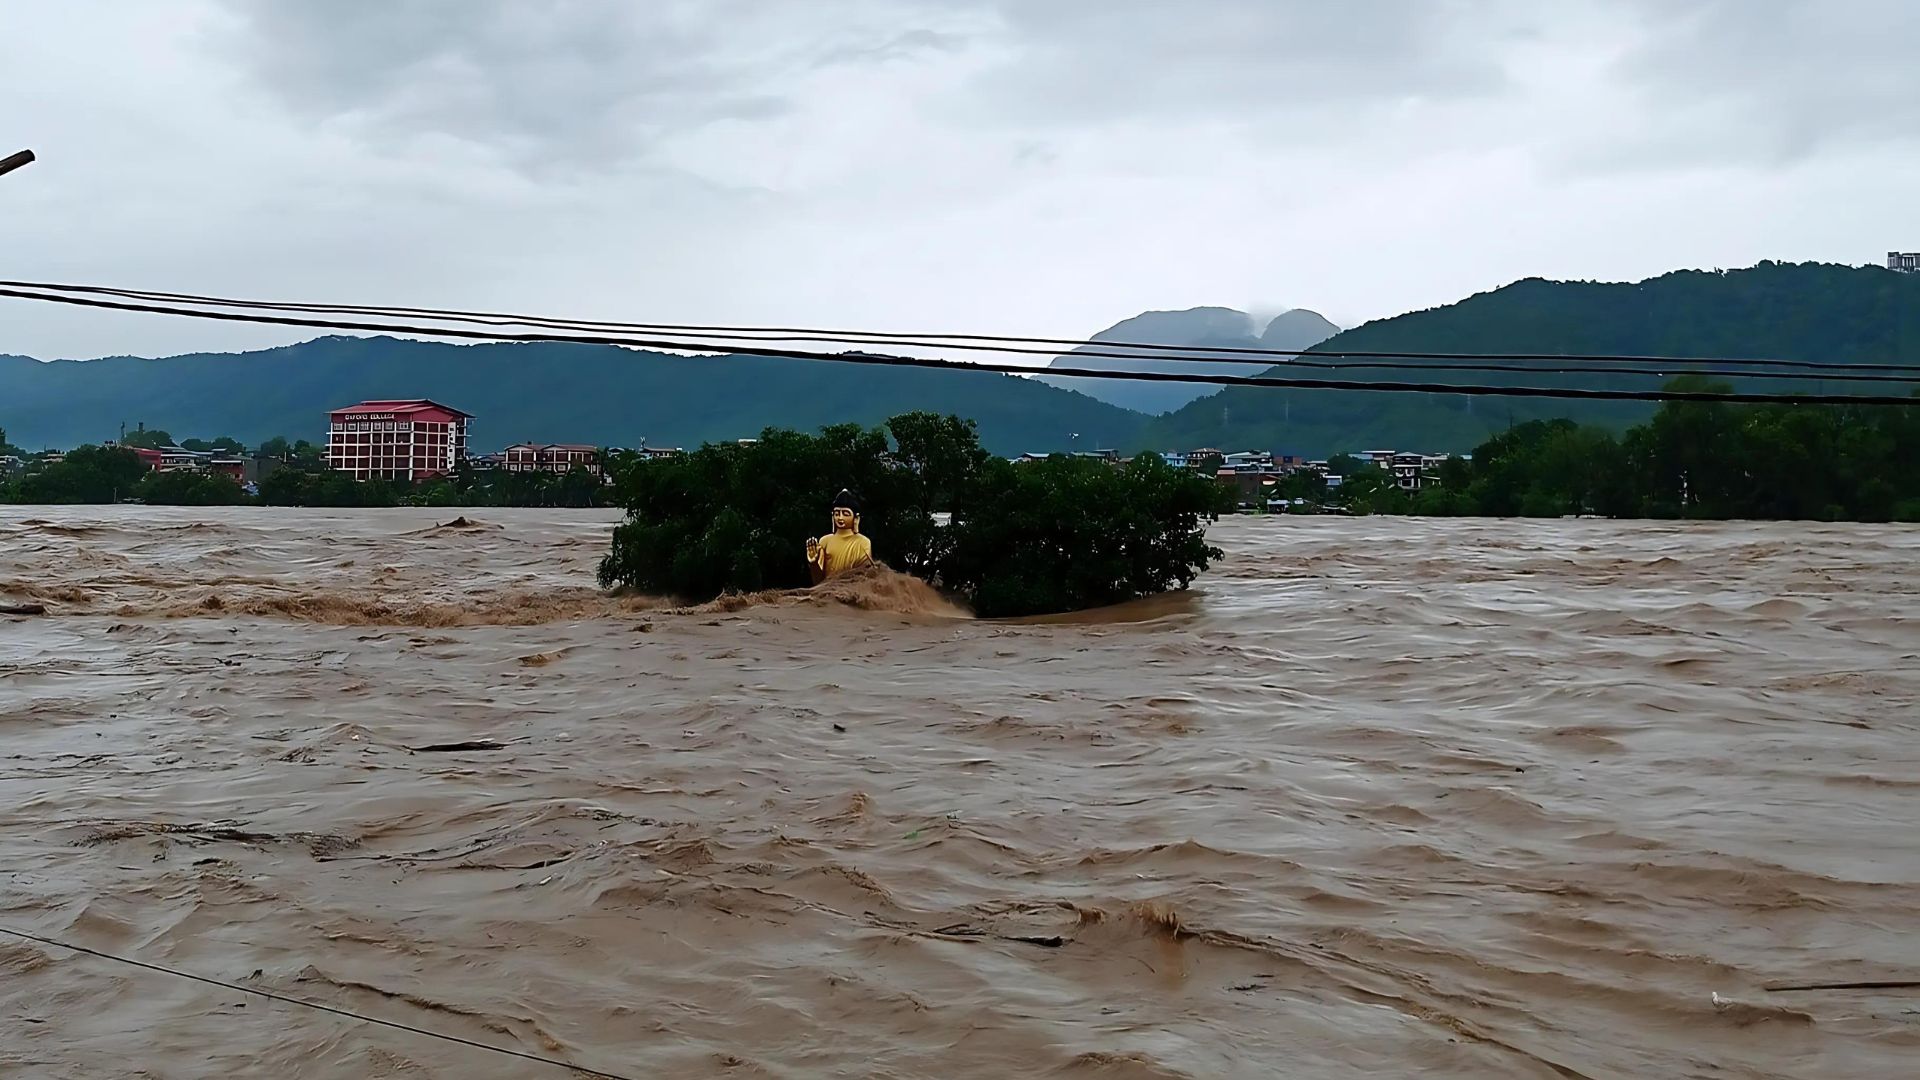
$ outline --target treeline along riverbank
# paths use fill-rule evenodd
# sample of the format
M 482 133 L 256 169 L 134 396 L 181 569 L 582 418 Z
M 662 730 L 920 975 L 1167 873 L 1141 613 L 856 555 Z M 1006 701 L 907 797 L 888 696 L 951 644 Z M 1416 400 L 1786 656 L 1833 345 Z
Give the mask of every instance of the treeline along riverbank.
M 1429 472 L 1417 492 L 1403 490 L 1389 473 L 1353 458 L 1333 457 L 1327 475 L 1302 471 L 1285 478 L 1271 494 L 1357 514 L 1486 516 L 1920 521 L 1920 397 L 1912 408 L 1668 402 L 1647 421 L 1622 431 L 1563 418 L 1520 423 Z M 618 477 L 640 462 L 615 458 L 607 463 L 613 486 L 585 468 L 564 474 L 491 472 L 466 468 L 419 484 L 361 481 L 328 470 L 316 453 L 292 454 L 250 494 L 224 477 L 179 473 L 149 473 L 129 450 L 83 446 L 56 463 L 0 483 L 0 503 L 75 504 L 139 501 L 157 505 L 270 505 L 348 508 L 401 506 L 579 508 L 619 505 Z M 1713 391 L 1726 385 L 1684 378 L 1673 387 Z

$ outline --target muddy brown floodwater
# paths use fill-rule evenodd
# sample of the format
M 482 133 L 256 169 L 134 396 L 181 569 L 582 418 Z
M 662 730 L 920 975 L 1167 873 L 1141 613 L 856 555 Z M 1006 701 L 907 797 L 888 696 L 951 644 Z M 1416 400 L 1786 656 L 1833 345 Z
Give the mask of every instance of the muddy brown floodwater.
M 0 603 L 45 603 L 47 616 L 0 621 L 0 925 L 631 1077 L 1897 1078 L 1920 1063 L 1920 990 L 1780 990 L 1782 984 L 1920 981 L 1920 530 L 1890 526 L 1289 519 L 1227 520 L 1215 532 L 1229 557 L 1192 592 L 1072 619 L 1014 624 L 953 618 L 904 588 L 673 611 L 593 589 L 610 515 L 515 511 L 367 512 L 0 509 Z M 0 940 L 0 1075 L 11 1077 L 507 1078 L 566 1072 L 13 940 Z

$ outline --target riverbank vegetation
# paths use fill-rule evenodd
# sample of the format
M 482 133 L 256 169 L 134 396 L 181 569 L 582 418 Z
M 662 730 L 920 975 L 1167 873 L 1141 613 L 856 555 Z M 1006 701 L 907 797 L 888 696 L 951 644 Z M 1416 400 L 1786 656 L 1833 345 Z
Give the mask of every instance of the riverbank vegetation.
M 451 474 L 414 483 L 376 479 L 360 482 L 343 473 L 324 469 L 280 468 L 260 480 L 258 500 L 267 505 L 321 507 L 390 507 L 403 505 L 453 507 L 593 508 L 608 505 L 609 491 L 601 476 L 581 467 L 565 473 L 474 470 L 464 462 Z
M 805 570 L 788 559 L 792 538 L 824 530 L 824 507 L 841 486 L 868 497 L 865 525 L 895 568 L 922 576 L 936 572 L 989 608 L 1040 609 L 1102 597 L 1144 595 L 1183 582 L 1176 570 L 1204 565 L 1186 532 L 1142 533 L 1138 522 L 1183 516 L 1207 501 L 1184 470 L 1161 470 L 1151 453 L 1124 467 L 1069 457 L 1014 466 L 987 453 L 964 421 L 921 413 L 897 417 L 881 430 L 843 424 L 812 435 L 770 430 L 757 444 L 724 444 L 658 463 L 627 454 L 603 463 L 616 485 L 583 468 L 564 474 L 460 469 L 418 484 L 356 480 L 327 468 L 320 447 L 276 439 L 261 448 L 273 465 L 252 493 L 226 477 L 190 472 L 149 473 L 131 449 L 93 446 L 38 458 L 0 484 L 0 503 L 261 504 L 344 508 L 401 506 L 585 508 L 620 505 L 658 529 L 629 529 L 612 565 L 615 580 L 671 584 L 680 596 L 805 583 Z M 1520 423 L 1426 472 L 1418 491 L 1404 490 L 1390 473 L 1351 457 L 1330 458 L 1327 476 L 1304 469 L 1279 478 L 1264 496 L 1296 508 L 1359 514 L 1487 516 L 1920 521 L 1920 406 L 1818 406 L 1667 402 L 1644 423 L 1621 431 L 1560 418 Z M 1119 556 L 1097 542 L 1106 535 L 1153 536 Z M 1671 388 L 1723 392 L 1727 385 L 1691 377 L 1670 383 Z M 955 512 L 957 529 L 935 529 L 936 511 Z M 0 433 L 0 458 L 28 459 Z M 1098 553 L 1063 557 L 1055 544 L 1077 545 Z
M 1419 493 L 1402 491 L 1382 470 L 1354 465 L 1346 470 L 1341 485 L 1320 497 L 1353 513 L 1550 517 L 1577 515 L 1634 518 L 1920 521 L 1920 402 L 1912 407 L 1737 405 L 1709 402 L 1666 402 L 1647 423 L 1619 433 L 1565 419 L 1528 421 L 1486 441 L 1467 459 L 1453 458 L 1428 475 Z M 1674 388 L 1724 391 L 1724 385 L 1691 379 L 1673 382 Z
M 377 479 L 363 481 L 327 468 L 323 458 L 305 443 L 287 449 L 251 492 L 229 476 L 192 470 L 151 471 L 132 450 L 122 447 L 84 446 L 0 482 L 0 504 L 103 504 L 121 502 L 185 506 L 258 505 L 341 508 L 373 508 L 398 506 L 588 508 L 609 505 L 610 490 L 598 474 L 581 467 L 565 474 L 476 470 L 463 464 L 452 474 L 415 483 Z
M 956 595 L 984 617 L 1031 615 L 1096 607 L 1185 586 L 1222 554 L 1205 543 L 1204 527 L 1221 509 L 1222 491 L 1209 477 L 1168 466 L 1149 454 L 1119 469 L 1097 460 L 1066 458 L 1016 465 L 986 453 L 971 421 L 916 412 L 896 417 L 880 429 L 836 424 L 815 435 L 771 429 L 753 442 L 710 445 L 680 457 L 628 464 L 617 472 L 616 501 L 629 512 L 599 570 L 602 584 L 701 601 L 727 593 L 808 586 L 804 541 L 827 531 L 830 502 L 843 487 L 859 494 L 861 531 L 871 539 L 877 559 Z

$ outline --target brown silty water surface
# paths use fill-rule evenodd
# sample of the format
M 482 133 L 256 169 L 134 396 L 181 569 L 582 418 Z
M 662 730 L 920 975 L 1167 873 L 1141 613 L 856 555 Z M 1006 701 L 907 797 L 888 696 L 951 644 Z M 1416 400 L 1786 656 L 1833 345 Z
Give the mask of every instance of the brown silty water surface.
M 0 510 L 0 602 L 45 602 L 48 616 L 0 622 L 0 925 L 634 1077 L 1904 1077 L 1920 1062 L 1920 991 L 1769 991 L 1769 985 L 1920 980 L 1920 532 L 1891 526 L 1289 519 L 1227 520 L 1214 533 L 1229 556 L 1191 592 L 1087 616 L 1015 624 L 961 619 L 895 579 L 685 610 L 603 596 L 591 583 L 612 515 L 478 510 L 468 527 L 438 528 L 453 512 Z M 564 1072 L 12 940 L 0 940 L 0 1076 L 522 1077 Z M 421 750 L 481 739 L 497 750 Z

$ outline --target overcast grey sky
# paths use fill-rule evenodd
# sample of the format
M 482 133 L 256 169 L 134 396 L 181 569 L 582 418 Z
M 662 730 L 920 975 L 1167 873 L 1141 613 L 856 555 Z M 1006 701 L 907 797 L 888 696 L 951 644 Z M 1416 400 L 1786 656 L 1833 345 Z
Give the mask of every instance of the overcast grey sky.
M 0 0 L 0 154 L 31 146 L 43 160 L 0 181 L 0 276 L 286 298 L 496 308 L 661 321 L 836 324 L 881 329 L 1084 336 L 1141 310 L 1215 303 L 1254 309 L 1311 306 L 1344 325 L 1447 302 L 1527 276 L 1617 280 L 1771 259 L 1877 263 L 1889 248 L 1920 249 L 1920 0 L 473 0 Z M 0 351 L 51 357 L 237 348 L 298 338 L 287 331 L 51 310 L 0 299 Z

